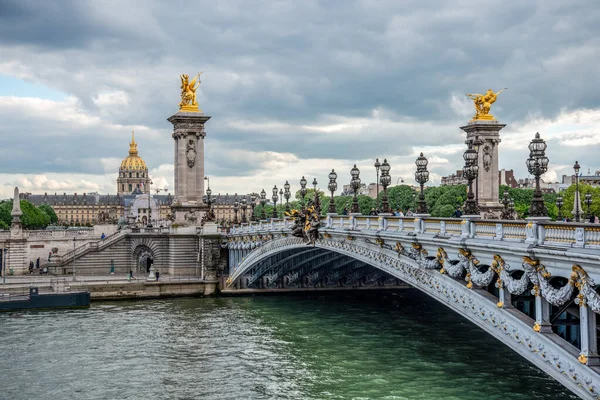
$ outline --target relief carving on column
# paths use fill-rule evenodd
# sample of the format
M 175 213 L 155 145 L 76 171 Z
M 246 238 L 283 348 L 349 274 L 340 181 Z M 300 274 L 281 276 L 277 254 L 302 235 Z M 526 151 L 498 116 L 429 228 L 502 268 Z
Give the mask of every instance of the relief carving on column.
M 487 143 L 483 148 L 483 165 L 486 172 L 490 170 L 492 163 L 492 148 Z
M 195 140 L 190 139 L 187 144 L 186 147 L 186 157 L 188 166 L 191 168 L 195 165 L 196 159 L 196 145 L 194 141 Z

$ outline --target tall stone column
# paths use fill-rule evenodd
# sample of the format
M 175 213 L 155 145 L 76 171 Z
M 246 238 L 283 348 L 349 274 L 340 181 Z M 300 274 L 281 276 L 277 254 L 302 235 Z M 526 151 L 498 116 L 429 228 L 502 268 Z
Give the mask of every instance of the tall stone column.
M 173 201 L 172 210 L 175 217 L 175 222 L 181 225 L 199 225 L 203 215 L 209 208 L 201 201 L 204 194 L 204 139 L 206 135 L 204 128 L 204 123 L 211 118 L 200 112 L 180 111 L 167 119 L 173 124 L 174 128 L 172 136 L 174 140 L 174 159 L 175 197 Z
M 498 146 L 501 141 L 499 134 L 500 130 L 506 126 L 495 120 L 479 120 L 470 120 L 467 125 L 459 128 L 467 133 L 466 143 L 472 143 L 474 148 L 478 153 L 478 166 L 479 170 L 477 179 L 474 183 L 474 190 L 483 216 L 487 218 L 492 216 L 498 219 L 503 207 L 499 200 L 498 159 Z

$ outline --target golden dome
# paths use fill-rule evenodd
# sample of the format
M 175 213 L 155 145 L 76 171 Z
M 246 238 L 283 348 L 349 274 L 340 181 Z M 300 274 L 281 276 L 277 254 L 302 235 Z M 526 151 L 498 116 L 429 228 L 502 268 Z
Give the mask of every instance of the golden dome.
M 137 143 L 135 141 L 134 134 L 132 130 L 132 140 L 130 144 L 129 156 L 125 158 L 122 162 L 120 166 L 120 171 L 147 171 L 147 166 L 143 159 L 138 155 L 137 147 Z

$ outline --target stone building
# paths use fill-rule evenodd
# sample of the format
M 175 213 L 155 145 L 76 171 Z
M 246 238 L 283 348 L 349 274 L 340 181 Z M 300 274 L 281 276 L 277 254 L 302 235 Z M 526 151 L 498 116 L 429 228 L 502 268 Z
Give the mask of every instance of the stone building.
M 119 170 L 119 175 L 117 181 L 117 194 L 121 195 L 130 194 L 137 188 L 144 194 L 148 193 L 150 189 L 150 180 L 147 166 L 143 159 L 138 155 L 137 144 L 134 137 L 134 133 L 132 131 L 132 140 L 130 144 L 129 154 L 121 163 Z
M 467 179 L 463 176 L 463 171 L 461 170 L 457 170 L 455 174 L 449 174 L 451 175 L 441 177 L 441 186 L 467 185 L 468 183 Z
M 165 225 L 170 217 L 173 198 L 171 194 L 161 195 L 149 195 L 151 181 L 148 172 L 148 167 L 142 158 L 138 154 L 137 145 L 132 132 L 132 140 L 129 146 L 129 154 L 120 164 L 117 181 L 117 194 L 100 195 L 99 193 L 50 194 L 46 193 L 42 194 L 21 193 L 20 198 L 29 201 L 37 206 L 44 204 L 50 205 L 54 210 L 57 216 L 59 224 L 68 225 L 88 225 L 124 222 L 147 224 L 148 218 L 154 225 Z
M 214 197 L 213 210 L 215 214 L 215 217 L 218 222 L 234 222 L 234 207 L 235 195 L 231 195 L 227 194 L 223 195 L 219 194 Z M 250 206 L 250 194 L 246 195 L 237 195 L 238 200 L 241 204 L 241 200 L 244 196 L 248 201 L 246 215 L 248 219 L 251 217 L 252 209 Z M 256 198 L 255 205 L 260 205 L 260 199 L 259 195 L 255 193 Z M 238 212 L 238 220 L 241 220 L 241 205 L 240 206 Z

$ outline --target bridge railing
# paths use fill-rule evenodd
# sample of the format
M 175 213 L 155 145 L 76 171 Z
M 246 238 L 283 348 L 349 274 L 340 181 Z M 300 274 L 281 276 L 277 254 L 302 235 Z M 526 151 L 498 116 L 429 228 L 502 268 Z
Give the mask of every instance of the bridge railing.
M 346 231 L 370 231 L 394 233 L 409 233 L 430 235 L 449 238 L 453 237 L 486 240 L 522 242 L 540 245 L 563 247 L 600 248 L 600 225 L 585 223 L 570 223 L 540 220 L 489 220 L 465 218 L 438 218 L 425 216 L 403 217 L 391 216 L 336 215 L 322 217 L 322 228 Z M 261 221 L 235 226 L 230 229 L 230 234 L 247 234 L 263 232 L 289 230 L 293 223 L 290 218 Z

